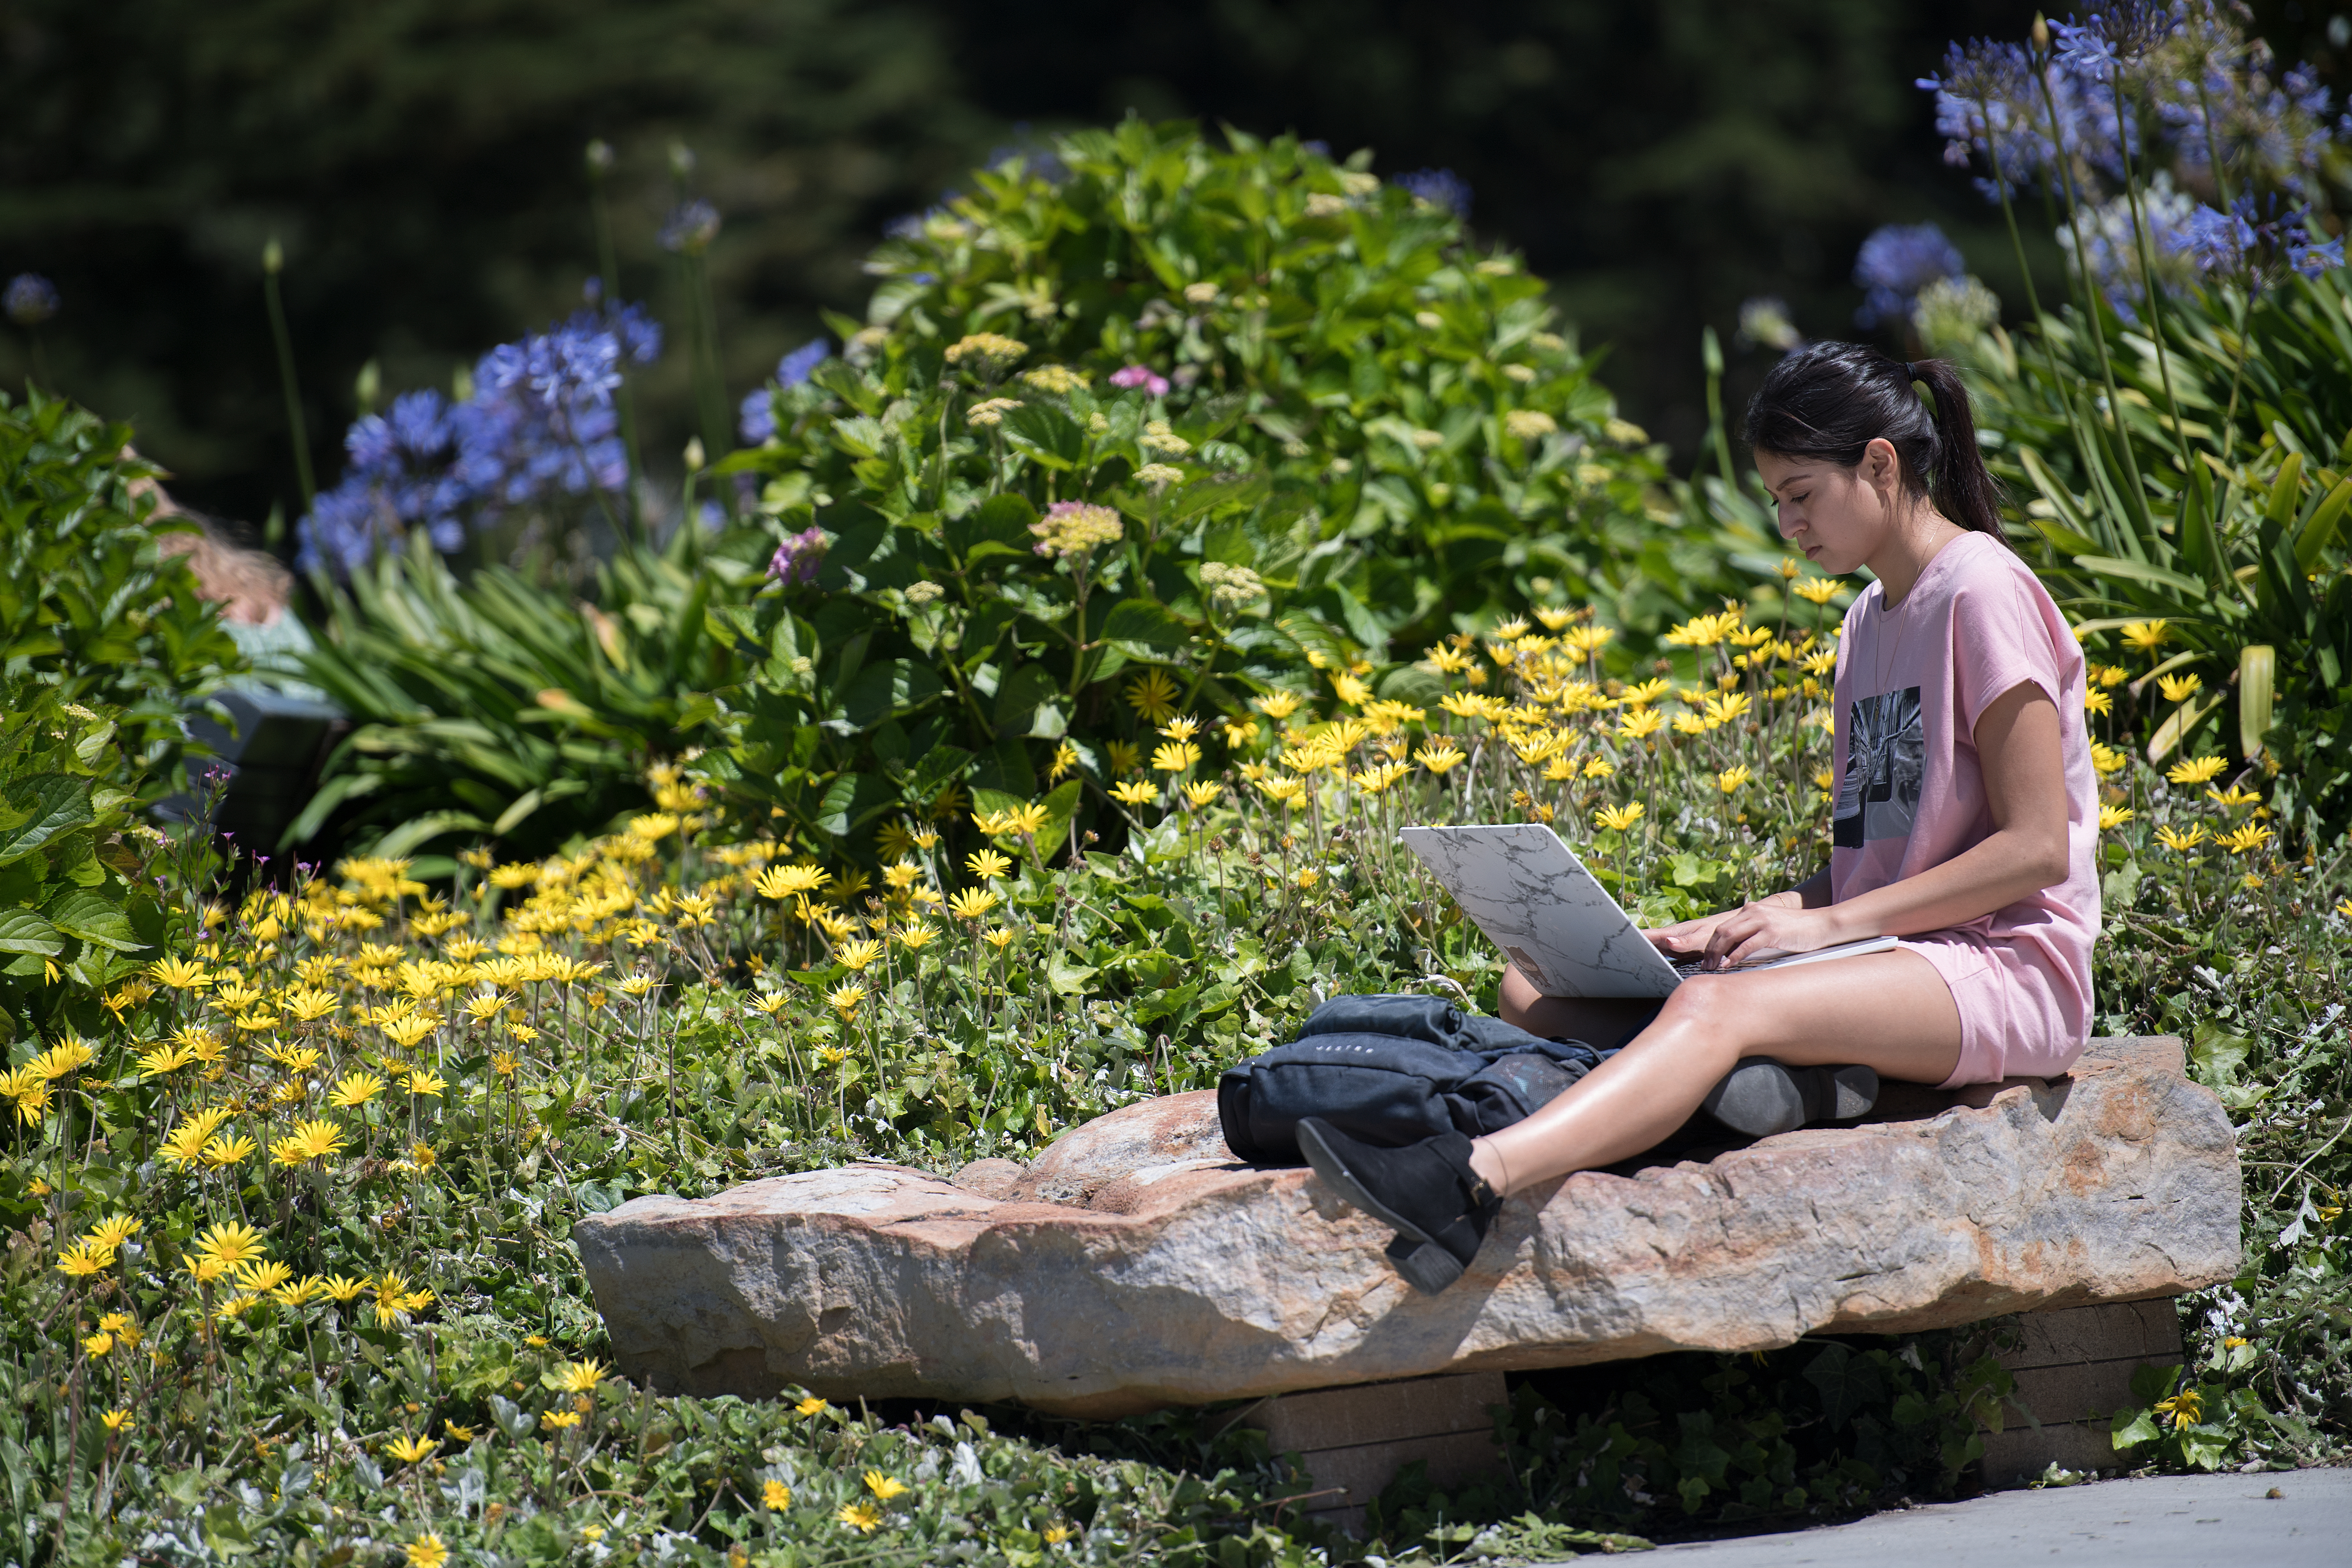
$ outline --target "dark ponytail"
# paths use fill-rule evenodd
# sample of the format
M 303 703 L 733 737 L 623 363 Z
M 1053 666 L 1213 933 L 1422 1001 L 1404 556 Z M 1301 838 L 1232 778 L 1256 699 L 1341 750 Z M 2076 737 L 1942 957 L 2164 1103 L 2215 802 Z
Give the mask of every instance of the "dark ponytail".
M 1867 344 L 1831 342 L 1813 344 L 1785 356 L 1768 374 L 1745 411 L 1746 437 L 1751 448 L 1790 458 L 1813 458 L 1851 469 L 1858 465 L 1870 440 L 1885 437 L 1897 453 L 1906 494 L 1929 502 L 1957 525 L 2008 542 L 1998 511 L 2002 494 L 1981 461 L 1968 394 L 1953 365 L 1943 360 L 1897 361 Z M 1925 383 L 1934 397 L 1932 416 L 1913 388 L 1913 381 Z

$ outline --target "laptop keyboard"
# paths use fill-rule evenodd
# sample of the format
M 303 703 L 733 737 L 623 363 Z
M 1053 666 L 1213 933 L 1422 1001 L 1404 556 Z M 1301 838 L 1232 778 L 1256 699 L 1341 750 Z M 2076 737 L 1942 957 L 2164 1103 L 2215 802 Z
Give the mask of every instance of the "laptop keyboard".
M 1681 978 L 1688 978 L 1704 973 L 1733 973 L 1756 967 L 1757 960 L 1745 961 L 1715 969 L 1706 969 L 1703 958 L 1671 963 L 1675 972 Z

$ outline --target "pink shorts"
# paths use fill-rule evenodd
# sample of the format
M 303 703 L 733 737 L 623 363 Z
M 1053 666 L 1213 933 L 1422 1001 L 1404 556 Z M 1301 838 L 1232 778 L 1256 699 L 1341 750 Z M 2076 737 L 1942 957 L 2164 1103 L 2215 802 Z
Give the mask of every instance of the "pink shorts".
M 1961 1047 L 1954 1071 L 1940 1088 L 1948 1089 L 2017 1077 L 2053 1077 L 2066 1073 L 2084 1051 L 2088 1036 L 2088 1017 L 2076 1017 L 2067 997 L 2073 987 L 2062 985 L 2030 943 L 1990 940 L 1973 931 L 1951 930 L 1901 941 L 1901 949 L 1919 953 L 1937 969 L 1956 1004 L 1961 1028 Z

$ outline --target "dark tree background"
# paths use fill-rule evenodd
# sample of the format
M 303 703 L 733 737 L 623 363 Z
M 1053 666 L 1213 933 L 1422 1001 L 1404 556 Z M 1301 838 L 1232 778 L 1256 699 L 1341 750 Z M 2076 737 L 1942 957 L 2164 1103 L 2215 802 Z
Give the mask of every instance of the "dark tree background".
M 1607 376 L 1631 416 L 1691 452 L 1702 427 L 1697 335 L 1713 323 L 1727 343 L 1743 298 L 1780 294 L 1808 335 L 1852 333 L 1853 247 L 1880 222 L 1938 220 L 2004 299 L 2019 293 L 2008 244 L 1964 177 L 1942 165 L 1927 96 L 1912 87 L 1954 36 L 2022 36 L 2032 6 L 1970 0 L 1929 8 L 1885 0 L 1133 0 L 1114 8 L 1009 0 L 0 0 L 0 276 L 41 271 L 64 295 L 38 345 L 56 386 L 138 426 L 192 501 L 248 521 L 299 509 L 258 261 L 273 234 L 286 246 L 285 288 L 319 482 L 332 482 L 361 367 L 376 361 L 385 391 L 441 384 L 488 346 L 573 310 L 596 258 L 582 149 L 602 136 L 620 155 L 607 189 L 625 292 L 682 323 L 681 282 L 654 237 L 682 192 L 712 200 L 726 220 L 710 257 L 730 396 L 816 330 L 818 308 L 858 310 L 866 289 L 857 261 L 889 216 L 928 205 L 976 159 L 1023 130 L 1183 114 L 1374 150 L 1382 173 L 1450 166 L 1474 186 L 1475 228 L 1524 248 L 1587 343 L 1612 345 Z M 656 464 L 680 447 L 692 423 L 682 342 L 675 341 L 641 395 Z M 2281 49 L 2334 68 L 2345 28 L 2328 14 L 2269 4 L 2261 19 Z M 31 363 L 27 334 L 0 327 L 0 384 L 20 385 Z M 1763 363 L 1734 350 L 1734 396 Z M 674 173 L 674 143 L 696 155 L 683 181 Z

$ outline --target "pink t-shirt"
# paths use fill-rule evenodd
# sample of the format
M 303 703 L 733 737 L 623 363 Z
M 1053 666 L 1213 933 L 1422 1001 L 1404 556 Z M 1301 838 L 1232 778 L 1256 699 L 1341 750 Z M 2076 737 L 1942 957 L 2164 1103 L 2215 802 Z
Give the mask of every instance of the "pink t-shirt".
M 1908 937 L 1902 945 L 1927 958 L 1945 978 L 1960 1013 L 1960 1060 L 1946 1087 L 2064 1072 L 2081 1054 L 2092 1022 L 2091 947 L 2102 922 L 2095 864 L 2098 800 L 2084 710 L 2085 663 L 2067 624 L 2030 568 L 1998 540 L 1971 531 L 1939 549 L 1901 604 L 1887 605 L 1881 584 L 1871 584 L 1846 614 L 1835 676 L 1832 897 L 1839 902 L 1933 868 L 1963 853 L 1995 832 L 1973 734 L 1979 717 L 1997 698 L 2029 681 L 2051 697 L 2059 717 L 2068 807 L 2068 874 L 2065 880 L 1962 926 Z

